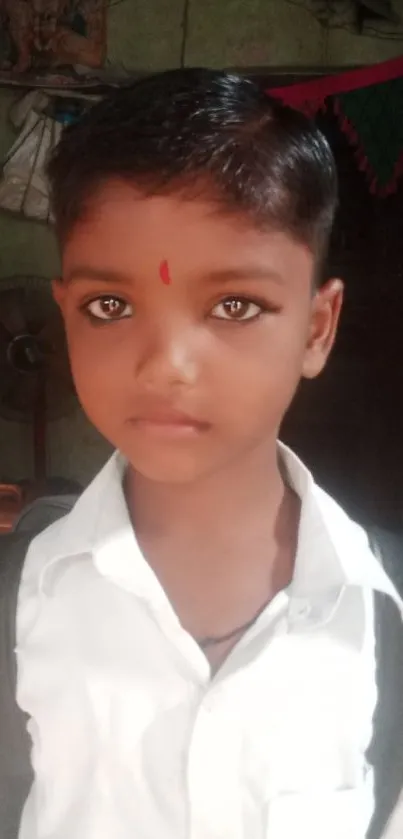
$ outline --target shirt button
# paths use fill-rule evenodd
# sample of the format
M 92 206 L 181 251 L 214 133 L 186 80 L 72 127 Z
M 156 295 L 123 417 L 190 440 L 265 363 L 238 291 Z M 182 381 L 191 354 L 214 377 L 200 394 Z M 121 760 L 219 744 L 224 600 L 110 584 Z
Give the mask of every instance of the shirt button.
M 307 619 L 311 613 L 311 607 L 308 601 L 304 600 L 296 600 L 291 603 L 289 611 L 290 619 L 294 621 Z

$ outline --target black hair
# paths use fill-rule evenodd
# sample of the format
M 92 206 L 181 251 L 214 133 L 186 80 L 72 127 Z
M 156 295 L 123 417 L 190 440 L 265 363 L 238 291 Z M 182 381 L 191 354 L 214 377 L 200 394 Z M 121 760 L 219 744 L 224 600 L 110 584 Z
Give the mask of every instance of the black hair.
M 48 167 L 57 232 L 62 243 L 85 212 L 88 204 L 102 184 L 112 177 L 130 181 L 148 195 L 181 192 L 185 194 L 211 195 L 226 211 L 249 217 L 259 227 L 285 231 L 310 248 L 321 266 L 327 250 L 337 202 L 337 180 L 334 159 L 326 139 L 315 125 L 302 114 L 269 97 L 257 81 L 237 74 L 205 69 L 184 69 L 170 71 L 142 79 L 113 93 L 91 108 L 76 125 L 66 129 Z

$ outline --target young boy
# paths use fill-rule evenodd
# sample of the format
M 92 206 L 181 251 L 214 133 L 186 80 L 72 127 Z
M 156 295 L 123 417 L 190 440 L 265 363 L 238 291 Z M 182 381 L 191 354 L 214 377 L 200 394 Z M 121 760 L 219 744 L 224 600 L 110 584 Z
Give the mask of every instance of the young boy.
M 119 451 L 95 479 L 68 516 L 37 537 L 28 552 L 20 590 L 18 616 L 18 702 L 29 716 L 35 779 L 21 820 L 20 839 L 345 839 L 364 839 L 374 811 L 373 775 L 368 757 L 376 705 L 374 591 L 396 594 L 368 547 L 366 536 L 316 484 L 301 462 L 277 441 L 280 425 L 301 378 L 319 375 L 332 348 L 342 301 L 342 284 L 337 278 L 322 284 L 322 270 L 336 205 L 336 174 L 331 152 L 321 133 L 303 117 L 270 100 L 253 81 L 216 71 L 182 70 L 141 81 L 101 103 L 63 137 L 50 167 L 56 223 L 62 254 L 62 276 L 53 287 L 65 321 L 74 378 L 82 406 L 95 426 Z

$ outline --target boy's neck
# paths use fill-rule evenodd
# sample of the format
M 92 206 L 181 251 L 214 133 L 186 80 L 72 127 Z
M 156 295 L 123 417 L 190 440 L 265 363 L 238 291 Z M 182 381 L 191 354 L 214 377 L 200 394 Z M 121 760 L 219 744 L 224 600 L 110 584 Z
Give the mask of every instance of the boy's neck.
M 284 483 L 279 462 L 277 446 L 276 441 L 254 450 L 246 457 L 220 471 L 192 483 L 178 484 L 173 483 L 163 484 L 148 480 L 129 467 L 126 477 L 126 498 L 130 514 L 137 533 L 172 536 L 178 531 L 183 537 L 188 530 L 194 540 L 198 533 L 204 534 L 208 532 L 210 541 L 216 532 L 221 533 L 228 527 L 233 531 L 246 526 L 254 520 L 260 520 L 263 514 L 267 524 L 274 524 L 284 495 Z
M 182 624 L 195 639 L 221 638 L 236 628 L 246 626 L 277 593 L 288 585 L 292 577 L 296 549 L 299 514 L 299 500 L 283 481 L 275 444 L 251 453 L 249 457 L 224 471 L 192 485 L 162 485 L 150 482 L 129 470 L 126 482 L 126 497 L 140 547 L 157 576 Z M 241 636 L 242 632 L 238 636 L 205 651 L 213 671 L 217 670 Z

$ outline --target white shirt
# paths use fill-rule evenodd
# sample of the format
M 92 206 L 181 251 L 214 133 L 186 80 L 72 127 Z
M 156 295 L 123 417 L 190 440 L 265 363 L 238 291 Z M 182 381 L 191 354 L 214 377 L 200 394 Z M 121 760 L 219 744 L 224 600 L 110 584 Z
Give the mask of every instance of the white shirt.
M 402 794 L 394 812 L 391 817 L 389 822 L 383 835 L 383 839 L 402 839 L 403 835 L 403 794 Z
M 283 447 L 282 454 L 290 480 L 302 503 L 295 572 L 292 585 L 273 600 L 212 679 L 205 655 L 181 625 L 159 582 L 139 550 L 121 489 L 124 464 L 116 454 L 78 501 L 71 514 L 37 537 L 29 548 L 21 585 L 17 625 L 18 702 L 29 715 L 35 780 L 23 814 L 19 839 L 295 839 L 363 839 L 373 811 L 372 775 L 364 756 L 372 734 L 372 717 L 376 701 L 373 612 L 373 590 L 397 595 L 368 546 L 366 536 L 321 489 L 294 455 Z

